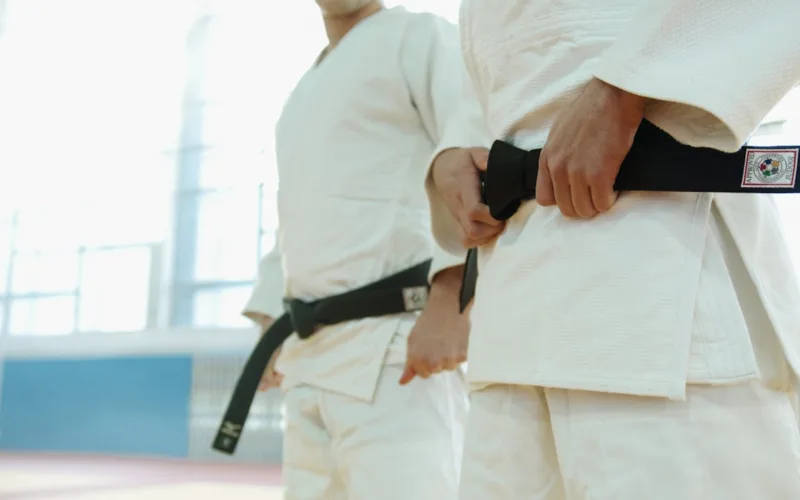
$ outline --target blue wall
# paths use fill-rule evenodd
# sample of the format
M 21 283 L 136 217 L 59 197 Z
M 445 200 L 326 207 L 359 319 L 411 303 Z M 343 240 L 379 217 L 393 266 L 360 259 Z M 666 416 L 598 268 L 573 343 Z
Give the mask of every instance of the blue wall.
M 7 360 L 3 363 L 2 388 L 0 392 L 0 450 L 31 451 L 57 451 L 186 457 L 188 453 L 189 410 L 192 381 L 192 361 L 189 356 L 167 357 L 148 356 L 99 359 Z

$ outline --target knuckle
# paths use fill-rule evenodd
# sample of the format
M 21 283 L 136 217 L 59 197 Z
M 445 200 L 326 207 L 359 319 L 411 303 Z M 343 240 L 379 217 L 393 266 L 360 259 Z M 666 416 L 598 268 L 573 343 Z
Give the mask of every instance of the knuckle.
M 472 242 L 472 241 L 480 239 L 482 236 L 482 232 L 477 225 L 472 224 L 467 228 L 466 235 L 467 239 Z
M 559 183 L 566 182 L 570 177 L 570 172 L 568 167 L 563 165 L 564 164 L 560 164 L 556 167 L 552 167 L 549 169 L 551 178 L 554 183 Z
M 598 169 L 590 171 L 586 174 L 586 178 L 590 185 L 597 186 L 603 185 L 607 184 L 608 179 L 606 173 Z
M 552 176 L 565 175 L 569 168 L 568 161 L 560 155 L 555 154 L 551 154 L 546 157 L 545 164 L 551 175 Z
M 568 163 L 564 165 L 563 169 L 566 173 L 569 178 L 586 177 L 585 167 L 584 163 L 572 162 L 568 162 Z
M 429 355 L 424 358 L 424 363 L 425 367 L 429 369 L 436 366 L 439 362 L 439 358 L 433 355 Z
M 465 228 L 462 233 L 460 239 L 462 247 L 467 248 L 471 248 L 473 245 L 473 240 L 469 235 L 467 229 Z
M 480 205 L 475 204 L 467 208 L 467 215 L 468 219 L 473 220 L 480 217 L 482 213 Z

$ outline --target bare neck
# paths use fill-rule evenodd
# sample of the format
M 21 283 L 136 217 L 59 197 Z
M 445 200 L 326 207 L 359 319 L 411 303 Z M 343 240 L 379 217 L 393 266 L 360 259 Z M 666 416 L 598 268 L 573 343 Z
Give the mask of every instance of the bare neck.
M 351 29 L 364 19 L 374 14 L 383 9 L 381 2 L 371 2 L 360 9 L 350 14 L 343 16 L 330 16 L 324 15 L 323 18 L 325 29 L 329 42 L 326 53 L 333 49 Z

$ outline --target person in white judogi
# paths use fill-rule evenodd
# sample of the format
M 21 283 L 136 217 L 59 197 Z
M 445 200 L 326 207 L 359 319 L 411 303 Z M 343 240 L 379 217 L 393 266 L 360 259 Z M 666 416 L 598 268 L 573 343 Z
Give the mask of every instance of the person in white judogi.
M 474 143 L 475 131 L 445 131 L 459 107 L 463 68 L 456 26 L 436 16 L 383 8 L 381 2 L 319 0 L 330 44 L 293 90 L 276 127 L 279 227 L 277 248 L 261 262 L 260 280 L 244 313 L 266 328 L 282 311 L 280 295 L 309 301 L 355 289 L 434 257 L 431 271 L 432 285 L 427 306 L 418 319 L 413 313 L 348 322 L 323 328 L 305 341 L 292 335 L 262 381 L 262 390 L 282 379 L 286 408 L 283 469 L 287 500 L 336 499 L 361 500 L 455 500 L 467 403 L 463 373 L 457 369 L 466 356 L 467 320 L 457 310 L 463 251 L 447 254 L 434 246 L 423 180 L 435 149 L 446 147 L 445 140 Z M 487 131 L 478 139 L 484 146 L 489 139 Z
M 482 110 L 472 111 L 476 124 L 524 149 L 543 148 L 535 201 L 526 202 L 508 222 L 487 221 L 478 197 L 476 165 L 459 150 L 443 153 L 434 163 L 427 184 L 437 239 L 445 248 L 479 245 L 481 269 L 471 319 L 468 381 L 472 387 L 460 500 L 800 500 L 800 449 L 793 384 L 800 367 L 800 296 L 772 195 L 737 194 L 611 192 L 615 176 L 643 117 L 682 142 L 727 151 L 737 151 L 771 108 L 800 80 L 800 2 L 793 0 L 610 0 L 605 2 L 525 0 L 464 0 L 460 23 L 465 61 Z M 787 152 L 782 161 L 797 172 L 797 153 Z M 461 126 L 469 127 L 468 109 Z

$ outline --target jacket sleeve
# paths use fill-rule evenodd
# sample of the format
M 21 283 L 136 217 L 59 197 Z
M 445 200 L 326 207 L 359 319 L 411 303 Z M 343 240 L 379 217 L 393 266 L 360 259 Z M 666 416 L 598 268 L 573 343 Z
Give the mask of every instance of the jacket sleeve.
M 284 288 L 281 256 L 278 243 L 275 247 L 260 260 L 258 280 L 242 313 L 246 317 L 255 321 L 255 314 L 262 314 L 276 319 L 283 314 L 283 293 Z
M 466 253 L 461 245 L 456 221 L 452 218 L 433 187 L 430 178 L 430 168 L 437 155 L 447 149 L 462 147 L 490 147 L 492 139 L 485 124 L 482 110 L 466 74 L 457 27 L 444 19 L 428 14 L 419 14 L 411 21 L 405 35 L 401 55 L 401 65 L 407 80 L 411 95 L 427 133 L 436 146 L 426 167 L 425 185 L 430 205 L 432 231 L 439 247 L 435 252 L 432 274 L 452 265 L 463 263 Z
M 800 80 L 800 30 L 796 24 L 800 14 L 800 3 L 796 0 L 648 0 L 641 2 L 634 20 L 599 61 L 594 73 L 596 78 L 627 91 L 654 100 L 647 106 L 645 116 L 678 140 L 689 145 L 711 147 L 725 151 L 734 151 L 741 147 L 767 114 Z

